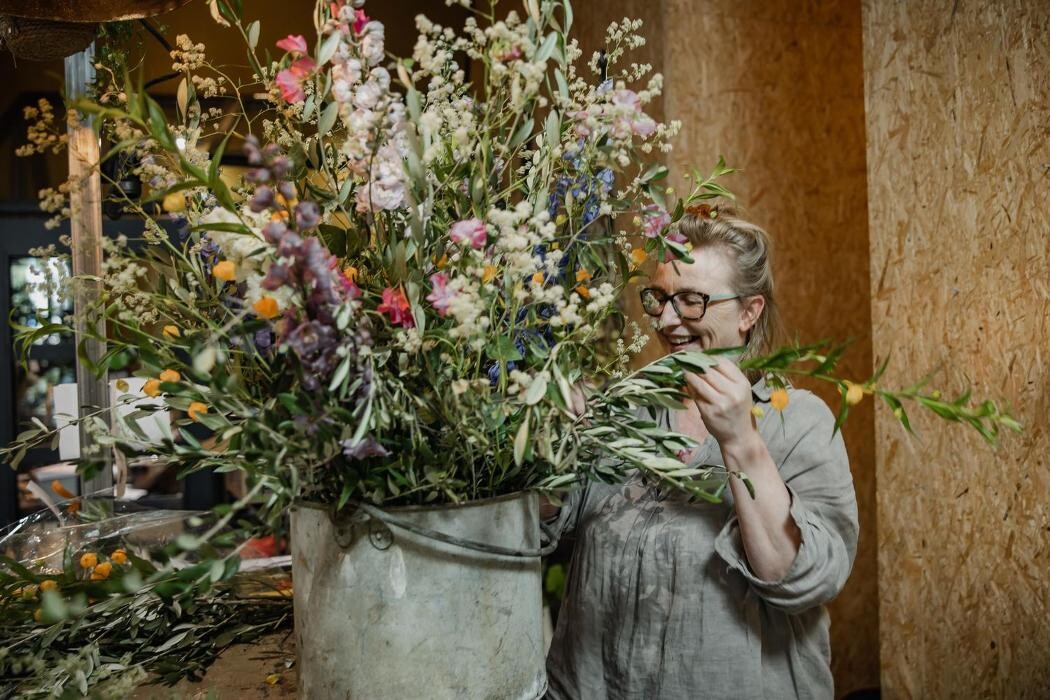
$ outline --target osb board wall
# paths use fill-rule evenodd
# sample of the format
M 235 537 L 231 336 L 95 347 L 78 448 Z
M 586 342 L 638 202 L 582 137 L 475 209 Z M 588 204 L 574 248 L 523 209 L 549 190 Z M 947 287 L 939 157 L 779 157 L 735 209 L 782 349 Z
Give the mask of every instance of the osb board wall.
M 1028 431 L 1023 437 L 1007 436 L 998 452 L 987 448 L 976 434 L 912 411 L 917 439 L 907 439 L 882 407 L 877 414 L 877 453 L 882 680 L 885 697 L 1050 698 L 1050 476 L 1047 471 L 1050 437 L 1044 424 L 1050 407 L 1047 351 L 1050 346 L 1050 34 L 1050 2 L 958 0 L 954 2 L 865 0 L 863 9 L 874 334 L 876 348 L 894 351 L 895 361 L 886 383 L 900 384 L 942 366 L 936 382 L 955 392 L 971 386 L 979 396 L 1000 398 L 1011 404 Z
M 799 3 L 793 0 L 740 3 L 734 0 L 667 0 L 652 2 L 618 1 L 577 3 L 577 16 L 587 24 L 584 35 L 592 42 L 600 38 L 609 19 L 642 16 L 650 27 L 663 27 L 663 32 L 649 32 L 648 61 L 665 74 L 664 117 L 683 121 L 683 128 L 670 159 L 675 185 L 682 192 L 687 185 L 679 175 L 692 167 L 709 170 L 720 154 L 743 172 L 726 179 L 753 220 L 767 228 L 775 240 L 778 296 L 786 327 L 805 342 L 828 337 L 857 339 L 842 368 L 849 376 L 866 377 L 871 373 L 870 316 L 860 4 L 847 0 Z M 873 411 L 869 404 L 853 412 L 845 430 L 860 508 L 862 533 L 856 566 L 844 593 L 832 605 L 833 667 L 838 695 L 878 684 L 877 580 L 875 547 Z

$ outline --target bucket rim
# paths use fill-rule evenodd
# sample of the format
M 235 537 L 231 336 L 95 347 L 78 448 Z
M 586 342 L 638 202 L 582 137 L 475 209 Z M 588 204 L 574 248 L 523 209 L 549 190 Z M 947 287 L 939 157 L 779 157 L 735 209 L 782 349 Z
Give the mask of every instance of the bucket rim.
M 463 510 L 469 508 L 486 506 L 508 501 L 519 500 L 538 493 L 533 489 L 524 489 L 516 492 L 458 503 L 450 503 L 415 505 L 383 506 L 381 510 L 391 513 L 416 513 L 446 510 Z M 324 511 L 332 513 L 334 504 L 328 504 L 302 499 L 296 499 L 291 503 L 292 508 L 303 507 Z M 351 501 L 344 505 L 344 509 L 352 509 L 355 504 Z

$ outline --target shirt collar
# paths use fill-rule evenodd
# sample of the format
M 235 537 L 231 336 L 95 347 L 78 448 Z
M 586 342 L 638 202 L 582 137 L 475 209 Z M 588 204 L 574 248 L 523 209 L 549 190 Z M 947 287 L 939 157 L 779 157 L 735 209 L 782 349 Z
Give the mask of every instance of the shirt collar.
M 753 400 L 756 402 L 769 403 L 772 390 L 767 383 L 764 374 L 756 382 L 752 384 L 752 388 Z

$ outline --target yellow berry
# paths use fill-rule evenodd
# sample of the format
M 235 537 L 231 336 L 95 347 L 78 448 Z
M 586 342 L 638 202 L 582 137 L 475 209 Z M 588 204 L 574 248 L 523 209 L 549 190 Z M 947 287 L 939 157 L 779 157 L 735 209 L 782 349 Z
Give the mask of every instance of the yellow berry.
M 864 393 L 863 386 L 847 381 L 846 383 L 847 387 L 846 400 L 848 405 L 852 406 L 858 404 L 863 399 Z
M 159 377 L 158 377 L 161 382 L 170 383 L 176 383 L 180 381 L 181 377 L 180 373 L 174 370 L 166 369 L 160 373 Z
M 771 393 L 770 402 L 773 408 L 778 411 L 783 411 L 789 403 L 789 396 L 787 390 L 782 388 L 777 388 Z
M 277 316 L 279 312 L 277 301 L 273 297 L 267 296 L 263 296 L 253 304 L 253 310 L 258 317 L 265 319 L 271 319 Z
M 236 267 L 232 261 L 224 260 L 217 263 L 212 269 L 212 273 L 215 278 L 224 281 L 232 281 L 236 279 Z
M 188 408 L 187 411 L 188 416 L 195 422 L 199 422 L 200 416 L 208 412 L 208 406 L 201 402 L 192 402 Z

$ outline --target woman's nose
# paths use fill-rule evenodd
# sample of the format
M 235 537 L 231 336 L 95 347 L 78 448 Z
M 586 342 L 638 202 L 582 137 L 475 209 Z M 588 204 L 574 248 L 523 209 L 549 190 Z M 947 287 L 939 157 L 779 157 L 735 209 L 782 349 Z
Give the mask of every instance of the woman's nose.
M 659 317 L 659 326 L 661 330 L 663 329 L 672 328 L 680 324 L 681 320 L 674 308 L 670 300 L 667 300 Z

